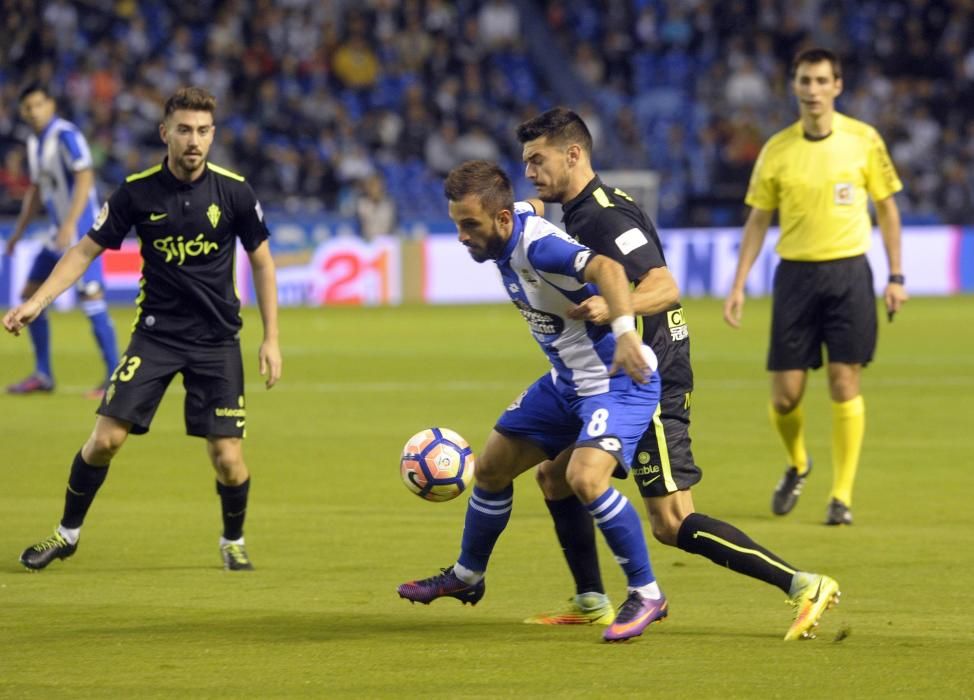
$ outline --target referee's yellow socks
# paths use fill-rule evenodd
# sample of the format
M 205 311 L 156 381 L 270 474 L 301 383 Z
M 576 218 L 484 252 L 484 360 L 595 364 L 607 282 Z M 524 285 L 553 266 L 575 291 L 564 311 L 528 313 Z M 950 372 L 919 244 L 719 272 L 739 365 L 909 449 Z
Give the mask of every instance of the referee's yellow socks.
M 793 410 L 785 414 L 778 413 L 775 409 L 773 404 L 769 402 L 769 416 L 773 426 L 781 438 L 788 456 L 788 464 L 796 467 L 799 475 L 805 474 L 808 470 L 808 460 L 804 437 L 804 415 L 802 405 L 798 404 Z
M 832 403 L 832 440 L 833 486 L 831 496 L 850 507 L 852 503 L 852 492 L 862 446 L 865 427 L 865 410 L 863 397 L 860 395 L 848 401 Z

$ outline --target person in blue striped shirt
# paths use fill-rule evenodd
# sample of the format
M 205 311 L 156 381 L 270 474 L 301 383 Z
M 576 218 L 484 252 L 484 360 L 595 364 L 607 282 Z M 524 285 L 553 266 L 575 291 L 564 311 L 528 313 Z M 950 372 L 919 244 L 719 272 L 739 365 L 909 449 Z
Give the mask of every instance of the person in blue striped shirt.
M 32 264 L 21 298 L 28 300 L 48 276 L 63 253 L 91 228 L 99 211 L 91 154 L 86 139 L 76 125 L 57 116 L 55 99 L 45 86 L 37 82 L 26 85 L 21 91 L 19 101 L 21 117 L 33 132 L 26 142 L 31 185 L 22 203 L 20 214 L 6 245 L 6 255 L 12 256 L 29 223 L 44 208 L 52 223 L 48 238 Z M 78 283 L 78 299 L 89 321 L 105 367 L 104 375 L 95 388 L 86 395 L 99 400 L 104 392 L 104 381 L 113 371 L 118 361 L 115 330 L 104 297 L 104 280 L 102 262 L 98 257 Z M 26 378 L 7 387 L 8 394 L 24 394 L 53 391 L 55 385 L 51 359 L 51 334 L 47 314 L 43 313 L 28 327 L 35 357 L 35 371 Z

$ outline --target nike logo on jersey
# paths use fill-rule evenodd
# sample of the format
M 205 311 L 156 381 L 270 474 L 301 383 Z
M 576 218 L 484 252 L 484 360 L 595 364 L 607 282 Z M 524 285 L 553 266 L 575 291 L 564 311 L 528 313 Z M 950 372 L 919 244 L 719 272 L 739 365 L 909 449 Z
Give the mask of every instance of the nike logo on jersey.
M 150 213 L 149 219 L 154 222 L 163 219 L 167 217 L 168 213 L 162 213 L 158 214 L 154 213 Z

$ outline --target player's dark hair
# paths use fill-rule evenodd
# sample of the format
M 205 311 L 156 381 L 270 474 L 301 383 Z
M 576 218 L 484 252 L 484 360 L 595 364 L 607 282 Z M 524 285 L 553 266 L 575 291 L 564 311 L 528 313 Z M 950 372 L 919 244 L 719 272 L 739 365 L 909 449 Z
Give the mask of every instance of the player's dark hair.
M 32 81 L 25 84 L 20 90 L 18 96 L 18 103 L 22 101 L 31 94 L 39 92 L 43 94 L 46 97 L 52 99 L 53 97 L 48 87 L 39 81 Z
M 216 109 L 216 98 L 205 89 L 197 87 L 185 87 L 179 89 L 167 99 L 164 109 L 164 118 L 168 118 L 172 113 L 178 110 L 203 111 L 214 113 Z
M 480 199 L 481 205 L 488 214 L 493 216 L 503 209 L 514 212 L 514 195 L 512 183 L 504 171 L 493 162 L 482 160 L 466 161 L 450 171 L 444 183 L 444 195 L 451 201 L 459 201 L 471 194 L 476 194 Z
M 586 125 L 579 115 L 572 110 L 562 107 L 556 107 L 526 121 L 518 126 L 516 132 L 519 142 L 523 144 L 543 136 L 547 138 L 549 142 L 562 146 L 577 144 L 588 154 L 592 154 L 592 137 Z
M 814 64 L 827 61 L 831 64 L 833 75 L 835 79 L 841 79 L 842 75 L 842 70 L 840 61 L 836 54 L 827 49 L 815 47 L 804 50 L 797 54 L 792 63 L 791 70 L 791 77 L 794 78 L 797 73 L 798 67 L 802 64 Z

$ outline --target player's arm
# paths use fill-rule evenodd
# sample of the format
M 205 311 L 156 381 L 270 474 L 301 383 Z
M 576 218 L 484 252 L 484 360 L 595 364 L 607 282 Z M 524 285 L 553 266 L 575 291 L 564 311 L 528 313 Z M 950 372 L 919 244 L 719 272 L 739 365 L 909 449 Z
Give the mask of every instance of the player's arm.
M 901 241 L 901 220 L 897 205 L 892 195 L 875 203 L 878 224 L 886 253 L 890 275 L 903 276 Z M 889 318 L 898 311 L 908 298 L 904 283 L 888 282 L 884 291 L 884 300 Z
M 34 319 L 62 293 L 80 279 L 95 258 L 103 252 L 104 248 L 86 235 L 67 251 L 58 262 L 48 277 L 28 300 L 8 312 L 3 319 L 4 328 L 15 335 L 19 335 L 19 331 Z
M 259 370 L 261 375 L 266 375 L 266 388 L 271 388 L 280 379 L 282 367 L 282 359 L 279 342 L 278 314 L 276 272 L 268 241 L 266 239 L 253 251 L 248 253 L 252 269 L 256 295 L 263 326 L 263 340 L 259 349 Z
M 765 238 L 773 217 L 773 211 L 753 207 L 750 212 L 745 225 L 739 253 L 739 257 L 733 283 L 724 304 L 723 313 L 724 320 L 733 327 L 739 327 L 741 319 L 745 297 L 744 288 L 747 277 L 763 246 Z
M 595 284 L 606 303 L 613 332 L 616 338 L 616 351 L 609 371 L 612 375 L 621 368 L 636 382 L 645 383 L 652 371 L 643 352 L 643 345 L 640 337 L 636 332 L 628 282 L 623 266 L 604 255 L 593 255 L 584 269 L 584 281 Z
M 679 300 L 679 289 L 675 279 L 666 266 L 651 268 L 641 279 L 631 294 L 631 301 L 635 315 L 650 316 L 669 309 Z M 587 320 L 600 325 L 608 323 L 610 319 L 609 311 L 604 299 L 600 296 L 592 296 L 570 310 L 569 314 L 570 318 Z
M 59 250 L 67 249 L 74 241 L 77 231 L 77 223 L 88 202 L 89 193 L 94 184 L 94 172 L 90 167 L 74 172 L 75 181 L 73 187 L 70 207 L 66 216 L 58 228 L 55 244 Z
M 16 245 L 22 237 L 30 221 L 40 212 L 41 206 L 41 201 L 39 189 L 36 184 L 31 184 L 28 189 L 22 201 L 20 211 L 12 232 L 6 244 L 6 253 L 8 256 L 13 254 Z

